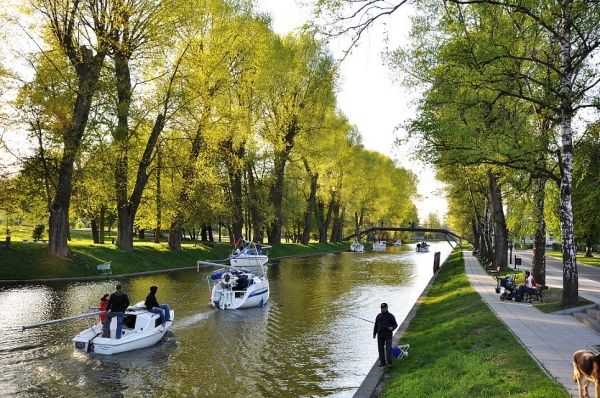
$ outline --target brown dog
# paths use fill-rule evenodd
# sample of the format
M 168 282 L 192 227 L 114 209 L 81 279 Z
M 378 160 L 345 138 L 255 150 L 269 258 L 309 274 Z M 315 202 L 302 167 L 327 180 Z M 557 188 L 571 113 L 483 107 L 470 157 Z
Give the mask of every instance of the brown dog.
M 577 382 L 579 393 L 579 398 L 589 398 L 588 388 L 590 381 L 593 381 L 595 385 L 595 398 L 600 398 L 600 354 L 596 355 L 584 350 L 579 350 L 574 353 L 573 358 L 573 363 L 574 371 L 573 380 Z M 583 389 L 582 388 L 582 381 L 584 380 Z M 582 390 L 584 390 L 584 395 Z

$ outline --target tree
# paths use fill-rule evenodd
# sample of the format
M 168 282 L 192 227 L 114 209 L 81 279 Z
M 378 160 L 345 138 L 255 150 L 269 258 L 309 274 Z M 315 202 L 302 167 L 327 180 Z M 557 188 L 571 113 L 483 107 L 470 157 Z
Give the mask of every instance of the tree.
M 282 228 L 282 218 L 281 207 L 283 199 L 285 169 L 291 152 L 299 136 L 322 126 L 325 110 L 331 108 L 334 100 L 334 91 L 335 77 L 333 60 L 323 43 L 319 42 L 311 34 L 303 34 L 297 37 L 292 35 L 274 41 L 271 57 L 262 67 L 258 81 L 269 86 L 261 88 L 265 94 L 262 107 L 264 126 L 260 134 L 270 146 L 273 160 L 273 169 L 270 186 L 269 201 L 274 207 L 274 219 L 270 226 L 269 243 L 280 243 Z
M 68 218 L 72 189 L 73 164 L 78 153 L 84 135 L 102 67 L 109 50 L 108 38 L 112 33 L 112 15 L 106 12 L 109 7 L 108 0 L 91 0 L 83 2 L 76 1 L 39 0 L 34 3 L 34 7 L 42 14 L 53 37 L 48 39 L 69 61 L 76 79 L 76 88 L 71 104 L 71 111 L 60 135 L 62 142 L 62 153 L 59 161 L 56 187 L 48 209 L 50 214 L 48 251 L 54 256 L 65 257 L 70 253 L 67 245 L 68 229 Z

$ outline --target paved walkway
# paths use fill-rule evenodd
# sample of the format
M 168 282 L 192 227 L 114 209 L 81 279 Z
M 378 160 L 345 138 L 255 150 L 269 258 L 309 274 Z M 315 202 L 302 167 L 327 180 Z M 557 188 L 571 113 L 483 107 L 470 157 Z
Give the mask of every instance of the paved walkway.
M 495 279 L 488 275 L 477 259 L 468 250 L 464 254 L 466 274 L 472 285 L 498 317 L 515 335 L 532 356 L 549 375 L 565 386 L 573 397 L 578 397 L 577 385 L 572 380 L 573 369 L 572 362 L 573 353 L 581 348 L 595 352 L 599 351 L 594 346 L 600 345 L 600 335 L 578 321 L 571 315 L 545 314 L 528 303 L 511 301 L 500 301 L 500 295 L 495 292 L 496 283 Z M 600 279 L 596 279 L 592 271 L 587 275 L 587 266 L 577 264 L 580 269 L 580 296 L 593 300 L 600 304 Z M 547 284 L 551 286 L 562 287 L 562 267 L 557 270 L 557 265 L 547 265 Z M 531 256 L 524 253 L 519 253 L 523 260 L 519 271 L 530 269 L 531 263 Z

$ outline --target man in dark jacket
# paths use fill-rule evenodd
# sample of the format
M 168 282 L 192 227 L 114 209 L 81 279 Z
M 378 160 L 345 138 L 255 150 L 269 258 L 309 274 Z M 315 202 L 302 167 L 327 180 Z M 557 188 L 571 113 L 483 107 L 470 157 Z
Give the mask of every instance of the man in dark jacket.
M 387 366 L 391 368 L 392 366 L 392 342 L 393 332 L 398 326 L 394 316 L 388 312 L 388 307 L 386 303 L 381 303 L 381 313 L 377 315 L 373 332 L 373 338 L 378 338 L 379 366 L 385 366 L 387 361 Z
M 158 313 L 160 316 L 162 326 L 165 326 L 166 322 L 170 321 L 170 307 L 166 304 L 159 304 L 155 296 L 158 289 L 157 286 L 150 286 L 150 292 L 146 298 L 145 305 L 149 312 Z
M 122 291 L 122 286 L 118 283 L 115 287 L 115 292 L 110 295 L 107 306 L 107 311 L 109 311 L 103 325 L 103 332 L 102 337 L 110 337 L 110 324 L 113 317 L 117 317 L 116 334 L 116 339 L 120 339 L 122 334 L 122 326 L 125 311 L 130 304 L 128 295 Z

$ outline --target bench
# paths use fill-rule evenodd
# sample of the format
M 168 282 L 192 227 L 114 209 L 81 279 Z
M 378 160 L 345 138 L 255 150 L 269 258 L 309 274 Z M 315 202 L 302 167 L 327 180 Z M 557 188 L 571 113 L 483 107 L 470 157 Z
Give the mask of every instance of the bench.
M 103 271 L 102 274 L 103 276 L 108 275 L 112 275 L 112 272 L 110 268 L 111 262 L 111 261 L 101 264 L 97 265 L 97 269 Z
M 536 288 L 535 292 L 531 293 L 525 292 L 524 295 L 524 300 L 528 300 L 529 303 L 533 302 L 531 301 L 536 301 L 543 302 L 542 291 L 548 288 L 543 285 L 539 284 L 535 286 L 537 287 Z
M 500 267 L 498 267 L 494 270 L 490 271 L 491 276 L 496 277 L 498 277 L 500 274 Z

